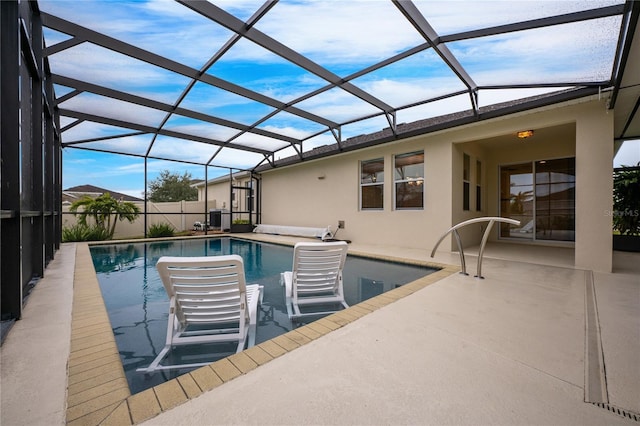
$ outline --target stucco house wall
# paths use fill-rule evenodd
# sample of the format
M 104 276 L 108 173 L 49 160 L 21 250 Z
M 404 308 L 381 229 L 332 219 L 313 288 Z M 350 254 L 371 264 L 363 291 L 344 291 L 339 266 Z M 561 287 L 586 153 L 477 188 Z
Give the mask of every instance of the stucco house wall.
M 226 209 L 243 210 L 247 210 L 247 203 L 245 191 L 236 189 L 233 191 L 237 194 L 235 200 L 231 200 L 230 191 L 229 176 L 224 176 L 215 179 L 211 179 L 206 185 L 206 190 L 208 205 L 213 209 Z M 233 187 L 249 187 L 251 180 L 248 173 L 244 173 L 234 175 Z M 201 182 L 193 186 L 198 190 L 198 201 L 205 201 L 205 183 Z
M 228 209 L 229 205 L 229 185 L 228 179 L 214 183 L 209 183 L 207 186 L 207 198 L 208 206 L 212 209 Z M 198 191 L 198 201 L 204 202 L 205 198 L 205 187 L 204 183 L 200 183 L 195 186 Z
M 613 115 L 606 109 L 606 100 L 593 97 L 430 134 L 264 172 L 262 176 L 262 223 L 285 225 L 323 227 L 329 225 L 335 229 L 339 220 L 345 221 L 345 228 L 338 231 L 337 237 L 365 244 L 380 244 L 425 249 L 426 256 L 441 234 L 460 221 L 479 216 L 497 216 L 499 212 L 498 166 L 515 162 L 570 157 L 576 156 L 576 222 L 575 265 L 610 272 L 612 251 L 611 215 L 606 214 L 612 206 Z M 394 210 L 393 205 L 393 155 L 425 150 L 425 208 L 418 210 Z M 359 210 L 360 161 L 384 157 L 384 209 L 373 211 Z M 462 210 L 462 173 L 464 152 L 471 156 L 471 210 Z M 479 213 L 475 208 L 475 160 L 482 161 L 483 206 Z M 479 225 L 462 232 L 465 245 L 478 244 L 484 227 Z M 527 140 L 518 139 L 515 132 L 534 128 L 536 136 Z M 450 237 L 443 243 L 442 248 L 453 247 Z M 497 239 L 497 226 L 492 233 L 492 239 Z
M 406 141 L 390 143 L 380 147 L 366 149 L 321 160 L 306 162 L 295 166 L 263 172 L 262 197 L 262 222 L 270 224 L 319 227 L 330 226 L 334 231 L 339 221 L 345 221 L 345 228 L 339 230 L 337 237 L 370 244 L 399 245 L 409 247 L 426 247 L 431 241 L 426 239 L 449 226 L 451 214 L 451 190 L 450 181 L 441 177 L 450 175 L 451 144 L 444 138 L 431 138 L 427 147 L 425 138 L 414 138 Z M 421 210 L 394 210 L 393 205 L 393 155 L 425 150 L 425 208 Z M 360 161 L 384 158 L 384 210 L 359 210 Z

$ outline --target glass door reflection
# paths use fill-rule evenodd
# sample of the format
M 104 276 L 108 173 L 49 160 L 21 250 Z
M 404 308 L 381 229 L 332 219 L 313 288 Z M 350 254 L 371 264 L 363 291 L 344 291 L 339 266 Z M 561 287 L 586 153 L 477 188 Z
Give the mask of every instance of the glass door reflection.
M 534 196 L 533 167 L 532 163 L 524 163 L 506 166 L 502 166 L 500 172 L 500 177 L 501 199 L 500 205 L 501 217 L 509 218 L 519 220 L 521 224 L 517 226 L 506 223 L 501 223 L 500 230 L 500 237 L 505 238 L 514 238 L 532 240 L 534 235 L 534 215 L 535 207 Z
M 535 162 L 535 188 L 536 210 L 536 228 L 535 239 L 540 240 L 575 241 L 575 158 L 552 160 Z

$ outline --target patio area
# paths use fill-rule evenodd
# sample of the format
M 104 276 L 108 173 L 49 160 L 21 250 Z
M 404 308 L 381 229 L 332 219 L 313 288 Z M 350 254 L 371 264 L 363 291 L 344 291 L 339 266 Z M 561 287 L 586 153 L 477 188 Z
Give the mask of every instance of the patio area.
M 531 247 L 500 243 L 488 245 L 483 266 L 484 281 L 473 278 L 476 257 L 472 248 L 467 252 L 468 277 L 454 273 L 379 308 L 337 329 L 307 341 L 234 378 L 189 396 L 193 390 L 178 384 L 183 397 L 169 409 L 159 390 L 149 390 L 145 414 L 126 402 L 117 406 L 103 424 L 143 423 L 151 425 L 278 424 L 634 424 L 640 417 L 640 366 L 637 361 L 640 348 L 640 254 L 614 252 L 614 273 L 594 273 L 573 268 L 573 250 L 566 248 Z M 2 392 L 2 424 L 21 425 L 65 424 L 67 412 L 67 366 L 71 336 L 71 318 L 74 272 L 80 280 L 75 263 L 76 246 L 64 244 L 27 303 L 24 318 L 15 325 L 2 348 L 2 384 L 13 392 Z M 458 265 L 458 254 L 439 251 L 431 260 L 428 251 L 351 244 L 349 251 Z M 94 424 L 88 416 L 75 419 L 68 424 Z M 269 241 L 294 242 L 290 237 L 264 236 Z M 584 403 L 585 399 L 601 399 L 600 404 Z

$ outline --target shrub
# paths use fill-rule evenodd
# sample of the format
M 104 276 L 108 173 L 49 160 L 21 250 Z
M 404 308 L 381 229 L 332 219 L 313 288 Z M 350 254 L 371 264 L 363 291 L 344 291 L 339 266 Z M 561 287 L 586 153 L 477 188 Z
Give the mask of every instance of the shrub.
M 618 231 L 623 235 L 640 235 L 640 167 L 635 167 L 624 166 L 614 172 L 614 190 L 613 205 L 614 209 L 613 224 L 614 230 Z
M 149 227 L 147 235 L 151 238 L 168 237 L 173 237 L 175 233 L 174 227 L 167 223 L 160 223 L 156 224 L 153 224 Z
M 82 223 L 78 223 L 68 227 L 63 227 L 62 232 L 62 242 L 96 241 L 110 240 L 109 231 L 102 227 L 98 226 L 90 226 Z

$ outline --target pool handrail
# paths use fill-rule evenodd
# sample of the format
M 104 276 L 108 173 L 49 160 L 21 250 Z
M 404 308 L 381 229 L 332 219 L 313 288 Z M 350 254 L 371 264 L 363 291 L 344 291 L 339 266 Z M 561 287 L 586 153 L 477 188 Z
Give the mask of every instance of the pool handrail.
M 495 222 L 501 222 L 516 225 L 520 225 L 520 221 L 514 219 L 499 217 L 478 217 L 461 222 L 451 227 L 442 235 L 434 246 L 431 253 L 431 258 L 433 258 L 439 245 L 449 233 L 453 233 L 457 244 L 460 257 L 461 267 L 461 274 L 468 275 L 466 271 L 466 266 L 463 248 L 460 236 L 457 230 L 460 228 L 470 224 L 485 222 L 489 222 L 482 238 L 477 265 L 477 275 L 474 277 L 482 279 L 484 278 L 481 273 L 482 261 L 485 247 L 492 227 Z

